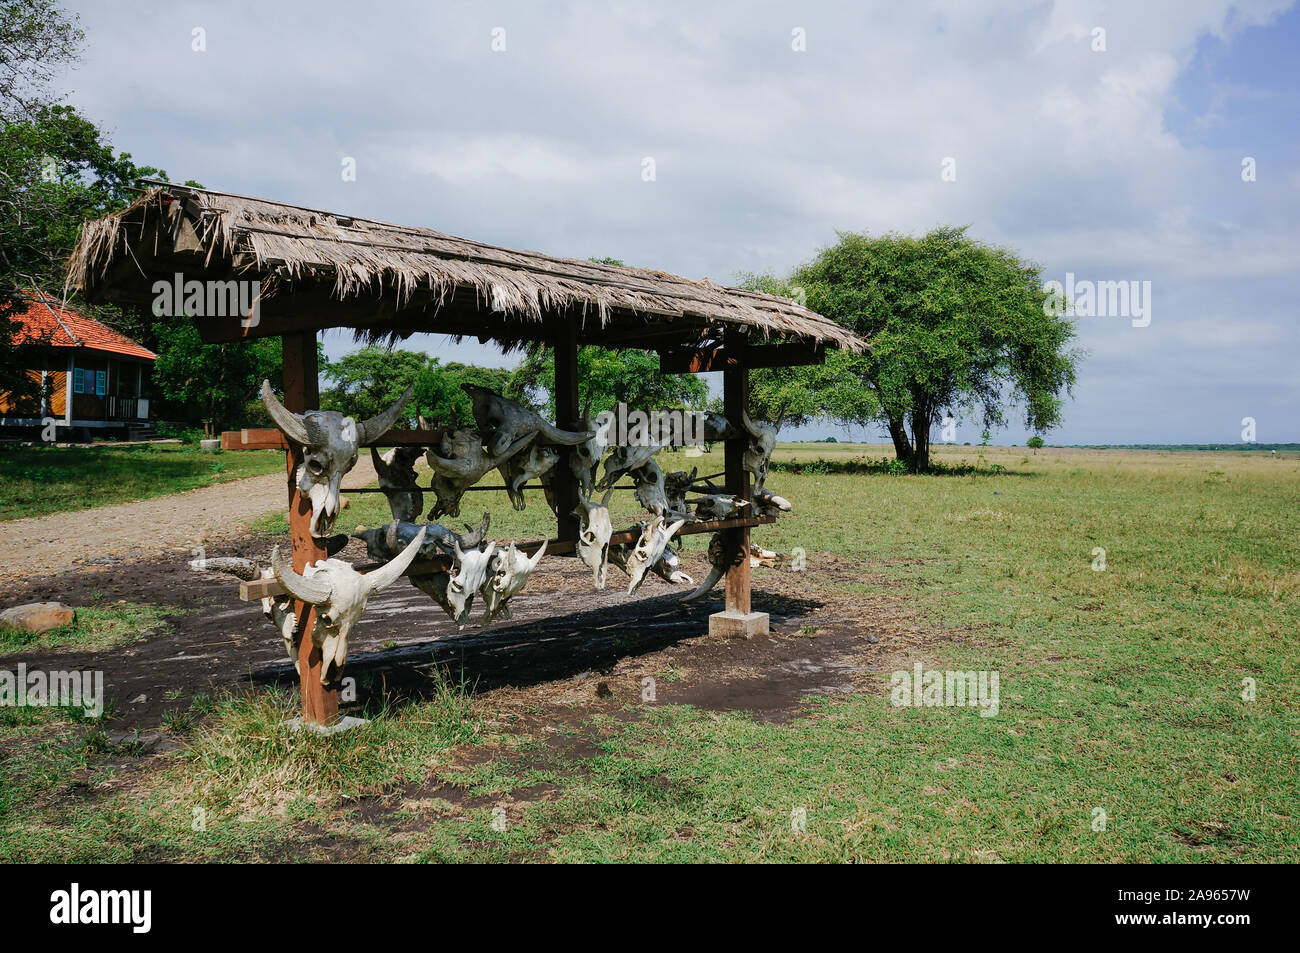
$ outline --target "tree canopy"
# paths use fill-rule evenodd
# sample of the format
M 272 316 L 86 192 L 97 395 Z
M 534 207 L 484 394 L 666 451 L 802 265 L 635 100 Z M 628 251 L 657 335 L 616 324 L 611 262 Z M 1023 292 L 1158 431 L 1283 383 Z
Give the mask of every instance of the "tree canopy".
M 929 467 L 930 432 L 944 413 L 977 415 L 987 429 L 1004 424 L 1009 407 L 1022 407 L 1026 426 L 1040 432 L 1060 424 L 1064 396 L 1074 385 L 1080 353 L 1069 346 L 1075 334 L 1071 321 L 1050 313 L 1038 266 L 1021 260 L 1011 251 L 969 238 L 964 227 L 939 227 L 920 237 L 840 233 L 838 242 L 795 271 L 789 282 L 805 291 L 808 306 L 873 342 L 869 355 L 841 355 L 821 369 L 850 390 L 828 394 L 822 406 L 823 415 L 854 424 L 876 419 L 888 429 L 898 455 L 916 473 Z

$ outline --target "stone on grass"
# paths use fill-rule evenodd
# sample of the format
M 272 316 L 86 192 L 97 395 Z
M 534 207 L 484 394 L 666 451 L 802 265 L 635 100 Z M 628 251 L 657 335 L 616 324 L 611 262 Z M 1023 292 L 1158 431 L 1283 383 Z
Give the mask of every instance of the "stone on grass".
M 44 633 L 75 621 L 77 612 L 72 608 L 59 602 L 43 602 L 19 605 L 0 612 L 0 624 L 37 633 Z

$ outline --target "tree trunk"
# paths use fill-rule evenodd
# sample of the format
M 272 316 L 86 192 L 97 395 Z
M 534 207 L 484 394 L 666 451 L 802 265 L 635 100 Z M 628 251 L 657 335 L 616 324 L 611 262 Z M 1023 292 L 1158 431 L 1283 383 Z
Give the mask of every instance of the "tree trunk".
M 890 415 L 888 419 L 888 430 L 895 449 L 897 459 L 911 467 L 913 456 L 913 450 L 907 436 L 903 418 Z
M 927 472 L 929 468 L 930 438 L 929 434 L 931 421 L 924 409 L 918 408 L 912 413 L 912 428 L 914 447 L 913 457 L 910 463 L 910 471 L 915 474 Z

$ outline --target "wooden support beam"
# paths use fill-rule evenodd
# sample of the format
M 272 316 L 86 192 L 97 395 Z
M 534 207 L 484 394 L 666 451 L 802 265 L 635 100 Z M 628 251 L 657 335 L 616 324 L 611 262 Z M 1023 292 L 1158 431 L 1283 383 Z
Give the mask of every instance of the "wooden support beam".
M 677 533 L 681 536 L 715 532 L 721 530 L 775 523 L 775 517 L 757 516 L 687 523 Z M 286 594 L 284 588 L 274 579 L 256 579 L 239 583 L 239 598 L 243 601 L 256 601 L 263 598 Z M 415 560 L 404 574 L 409 577 L 449 571 L 451 562 L 448 557 L 439 557 L 429 560 Z M 570 555 L 576 551 L 576 540 L 571 538 L 566 540 L 552 539 L 547 541 L 547 555 Z M 611 537 L 611 545 L 637 541 L 640 535 L 640 530 L 625 530 L 614 533 Z M 543 543 L 539 540 L 515 544 L 518 549 L 531 557 Z M 364 573 L 379 568 L 380 564 L 357 566 L 358 571 Z
M 727 360 L 723 375 L 724 414 L 739 434 L 725 443 L 725 485 L 728 492 L 743 500 L 751 500 L 749 474 L 744 468 L 743 459 L 748 440 L 741 423 L 748 406 L 749 393 L 747 351 L 744 329 L 729 329 L 724 343 Z M 747 525 L 724 532 L 724 539 L 728 555 L 728 567 L 725 579 L 725 611 L 710 616 L 710 634 L 728 637 L 748 637 L 769 632 L 767 613 L 756 613 L 751 610 L 750 533 Z
M 556 409 L 556 426 L 563 430 L 574 431 L 580 430 L 579 409 L 578 354 L 577 318 L 569 317 L 560 322 L 553 344 L 554 354 L 554 389 Z M 557 535 L 559 539 L 576 539 L 578 532 L 578 518 L 573 512 L 578 503 L 578 488 L 570 466 L 574 448 L 570 446 L 559 446 L 560 456 L 553 471 L 556 475 L 555 487 L 557 518 Z
M 660 368 L 663 373 L 697 373 L 734 370 L 742 366 L 748 369 L 823 364 L 825 360 L 825 346 L 799 343 L 784 343 L 757 347 L 742 347 L 738 353 L 729 353 L 727 348 L 722 347 L 695 349 L 672 349 L 660 351 Z
M 295 609 L 299 623 L 298 661 L 303 720 L 322 726 L 332 726 L 338 719 L 338 688 L 328 689 L 321 684 L 323 658 L 312 637 L 316 619 L 316 607 L 296 601 Z M 313 331 L 286 335 L 283 339 L 282 358 L 286 409 L 299 413 L 319 406 L 316 336 Z M 297 487 L 296 471 L 301 461 L 301 448 L 290 448 L 286 454 L 286 466 L 293 569 L 301 573 L 308 564 L 327 558 L 325 541 L 314 537 L 310 534 L 311 502 Z

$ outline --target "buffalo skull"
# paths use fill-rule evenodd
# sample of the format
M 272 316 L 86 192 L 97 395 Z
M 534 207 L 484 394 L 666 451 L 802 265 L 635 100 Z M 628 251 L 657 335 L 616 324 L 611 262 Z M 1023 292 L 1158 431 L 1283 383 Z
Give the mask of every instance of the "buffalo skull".
M 339 491 L 342 476 L 355 465 L 359 447 L 375 442 L 395 424 L 414 389 L 409 386 L 397 403 L 379 415 L 359 423 L 336 411 L 311 410 L 301 414 L 290 411 L 274 396 L 268 381 L 263 382 L 261 394 L 263 404 L 275 425 L 289 441 L 302 447 L 302 459 L 296 471 L 297 489 L 310 497 L 312 509 L 310 532 L 313 537 L 327 537 L 340 508 Z
M 530 575 L 545 554 L 547 544 L 544 540 L 535 555 L 531 558 L 517 549 L 513 540 L 507 548 L 497 553 L 490 566 L 488 574 L 480 589 L 485 605 L 484 622 L 489 623 L 498 617 L 509 620 L 512 616 L 507 602 L 511 597 L 523 589 Z
M 514 401 L 494 393 L 486 388 L 471 384 L 461 384 L 462 390 L 471 398 L 473 419 L 484 437 L 489 455 L 505 459 L 509 448 L 523 438 L 528 438 L 525 443 L 536 437 L 539 443 L 569 445 L 582 443 L 594 436 L 591 431 L 574 432 L 562 430 L 544 420 L 541 416 Z
M 607 568 L 610 551 L 610 540 L 613 533 L 608 504 L 613 492 L 611 487 L 598 505 L 587 499 L 581 499 L 572 513 L 579 519 L 577 550 L 579 560 L 593 571 L 593 581 L 596 589 L 605 589 Z
M 762 489 L 768 473 L 770 461 L 775 445 L 778 429 L 775 425 L 764 421 L 754 421 L 747 412 L 743 412 L 743 424 L 748 440 L 743 459 L 743 466 L 752 476 L 754 490 Z
M 462 630 L 466 624 L 472 607 L 474 595 L 483 585 L 497 545 L 494 541 L 481 551 L 477 549 L 461 550 L 458 541 L 453 541 L 454 563 L 450 573 L 436 573 L 426 576 L 412 577 L 412 583 L 432 597 Z
M 681 520 L 666 526 L 663 516 L 656 516 L 652 521 L 642 525 L 642 535 L 626 558 L 625 570 L 630 578 L 628 593 L 630 594 L 640 587 L 644 580 L 648 571 L 660 560 L 673 536 L 687 521 Z
M 423 508 L 423 495 L 416 481 L 415 463 L 424 453 L 423 448 L 416 446 L 401 446 L 392 448 L 382 455 L 374 447 L 370 448 L 371 457 L 378 479 L 379 487 L 384 491 L 394 520 L 409 521 L 417 519 Z
M 529 480 L 540 478 L 550 473 L 559 459 L 559 451 L 553 447 L 534 444 L 503 461 L 498 468 L 507 485 L 507 493 L 513 508 L 518 511 L 524 510 L 526 506 L 523 488 Z
M 378 569 L 366 574 L 359 573 L 347 562 L 331 558 L 308 565 L 300 575 L 275 547 L 272 554 L 272 570 L 276 579 L 294 599 L 316 606 L 316 619 L 312 634 L 313 643 L 322 651 L 321 684 L 328 685 L 338 682 L 347 659 L 347 642 L 350 632 L 364 612 L 369 596 L 385 588 L 404 573 L 416 556 L 425 536 L 422 531 L 399 555 Z

